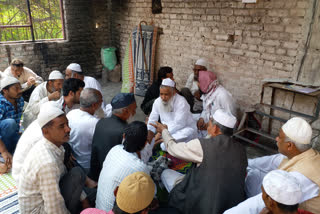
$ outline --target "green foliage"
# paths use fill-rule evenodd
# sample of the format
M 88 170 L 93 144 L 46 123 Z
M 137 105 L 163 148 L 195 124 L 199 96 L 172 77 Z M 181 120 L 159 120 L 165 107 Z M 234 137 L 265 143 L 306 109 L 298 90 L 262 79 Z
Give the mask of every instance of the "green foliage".
M 60 0 L 29 0 L 32 18 L 34 35 L 36 41 L 37 40 L 50 39 L 63 38 L 62 25 L 61 21 L 60 8 Z M 30 25 L 28 13 L 27 5 L 25 0 L 0 0 L 0 25 Z M 30 27 L 25 27 L 21 28 L 0 28 L 0 42 L 11 41 L 32 40 Z

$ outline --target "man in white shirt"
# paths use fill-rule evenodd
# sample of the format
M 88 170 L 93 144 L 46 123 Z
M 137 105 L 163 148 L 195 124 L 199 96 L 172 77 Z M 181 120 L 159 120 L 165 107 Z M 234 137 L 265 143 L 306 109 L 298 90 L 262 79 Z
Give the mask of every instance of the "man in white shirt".
M 98 90 L 91 88 L 85 88 L 80 95 L 80 109 L 75 109 L 69 112 L 67 116 L 71 130 L 69 144 L 73 151 L 74 156 L 78 164 L 88 173 L 90 166 L 92 140 L 96 125 L 99 119 L 93 116 L 97 109 L 100 108 L 102 100 L 102 95 Z
M 58 100 L 59 99 L 61 95 L 61 91 L 63 84 L 64 78 L 60 71 L 55 70 L 51 72 L 49 76 L 48 81 L 42 83 L 36 87 L 33 91 L 29 100 L 29 102 L 23 114 L 23 122 L 22 124 L 25 129 L 36 119 L 38 114 L 40 110 L 40 106 L 44 103 L 50 101 Z
M 32 147 L 23 164 L 21 171 L 22 176 L 19 179 L 18 199 L 21 213 L 70 213 L 79 213 L 79 204 L 81 208 L 80 200 L 85 201 L 86 195 L 82 193 L 85 181 L 85 176 L 82 170 L 78 167 L 73 168 L 67 173 L 64 163 L 64 149 L 62 145 L 69 140 L 70 129 L 68 125 L 68 121 L 63 111 L 51 103 L 46 103 L 40 111 L 37 120 L 39 125 L 42 130 L 43 137 Z
M 61 107 L 61 108 L 66 114 L 74 108 L 79 107 L 74 105 L 77 104 L 79 104 L 80 100 L 80 94 L 84 87 L 85 87 L 85 83 L 81 80 L 73 78 L 71 78 L 66 80 L 65 80 L 63 84 L 63 90 L 62 88 L 63 93 L 61 97 L 57 101 L 53 101 L 57 106 Z
M 208 67 L 208 63 L 207 63 L 206 59 L 202 58 L 199 58 L 194 65 L 193 72 L 189 77 L 186 83 L 185 88 L 182 88 L 180 92 L 187 100 L 191 108 L 191 112 L 196 113 L 201 112 L 202 108 L 202 103 L 201 98 L 200 100 L 201 94 L 198 85 L 199 70 L 200 71 L 206 71 Z
M 102 94 L 102 91 L 100 83 L 94 78 L 89 76 L 85 76 L 80 65 L 76 63 L 71 63 L 66 69 L 66 79 L 73 78 L 79 79 L 85 82 L 85 87 L 83 88 L 93 88 L 97 90 Z M 105 105 L 104 100 L 101 105 L 101 107 L 103 111 L 104 117 L 107 117 L 108 113 L 106 109 L 105 110 Z M 97 112 L 97 113 L 99 116 L 100 117 L 101 112 Z
M 234 214 L 239 213 L 258 214 L 265 206 L 263 202 L 260 189 L 264 176 L 269 172 L 276 169 L 281 169 L 287 171 L 297 179 L 301 186 L 302 196 L 299 207 L 307 211 L 314 213 L 320 213 L 320 198 L 319 194 L 320 178 L 319 168 L 320 164 L 320 153 L 311 148 L 312 128 L 303 118 L 295 117 L 287 121 L 282 127 L 277 138 L 277 143 L 280 154 L 253 159 L 248 160 L 248 171 L 246 179 L 246 190 L 247 194 L 250 198 L 236 206 L 226 211 L 225 214 Z
M 113 207 L 115 199 L 114 192 L 115 189 L 121 182 L 125 177 L 135 172 L 144 172 L 149 175 L 151 169 L 141 160 L 141 151 L 147 143 L 147 134 L 148 134 L 146 125 L 142 122 L 136 121 L 129 124 L 124 130 L 123 139 L 124 139 L 123 144 L 114 146 L 109 152 L 103 164 L 103 168 L 100 174 L 98 183 L 98 187 L 96 203 L 96 208 L 109 212 Z
M 4 70 L 4 74 L 10 76 L 12 76 L 18 79 L 21 85 L 22 91 L 23 91 L 22 96 L 27 103 L 29 99 L 31 94 L 35 87 L 36 86 L 43 82 L 43 79 L 30 69 L 24 66 L 24 64 L 22 60 L 18 59 L 14 59 L 10 64 L 10 66 Z
M 196 121 L 194 120 L 190 111 L 190 107 L 185 98 L 176 93 L 175 88 L 175 82 L 169 78 L 167 78 L 162 81 L 160 88 L 160 97 L 156 99 L 153 105 L 151 115 L 150 113 L 148 124 L 148 142 L 150 143 L 156 132 L 156 129 L 150 124 L 154 124 L 160 119 L 162 123 L 167 125 L 169 133 L 179 142 L 184 141 L 188 141 L 193 139 L 197 137 L 197 132 Z M 163 145 L 161 149 L 165 149 Z

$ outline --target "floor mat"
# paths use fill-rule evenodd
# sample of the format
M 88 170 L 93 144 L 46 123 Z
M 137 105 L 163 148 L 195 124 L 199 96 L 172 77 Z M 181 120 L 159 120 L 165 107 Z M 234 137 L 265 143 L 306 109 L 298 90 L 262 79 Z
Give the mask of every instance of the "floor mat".
M 15 181 L 12 176 L 10 172 L 5 174 L 0 174 L 0 213 L 3 214 L 15 214 L 19 213 L 18 199 L 16 182 Z

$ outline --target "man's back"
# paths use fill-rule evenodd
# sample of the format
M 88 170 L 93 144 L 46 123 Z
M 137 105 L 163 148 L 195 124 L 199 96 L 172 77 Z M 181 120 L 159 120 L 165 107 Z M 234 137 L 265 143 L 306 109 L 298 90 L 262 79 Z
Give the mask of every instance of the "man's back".
M 244 183 L 245 179 L 247 163 L 246 153 L 244 147 L 240 144 L 235 142 L 229 137 L 225 135 L 220 135 L 209 139 L 200 139 L 203 152 L 203 160 L 199 167 L 194 167 L 186 176 L 181 183 L 176 185 L 170 194 L 169 203 L 173 206 L 178 208 L 184 213 L 201 213 L 205 214 L 210 213 L 217 214 L 221 213 L 225 210 L 236 205 L 245 199 Z
M 92 146 L 92 141 L 95 128 L 99 119 L 82 110 L 78 109 L 74 109 L 67 114 L 67 116 L 69 123 L 69 127 L 71 128 L 70 137 L 69 143 L 73 150 L 76 159 L 79 164 L 84 168 L 88 170 L 90 169 L 91 150 Z
M 113 207 L 115 197 L 113 191 L 121 182 L 125 177 L 135 172 L 141 171 L 149 174 L 150 171 L 147 165 L 142 162 L 138 157 L 136 153 L 130 153 L 124 150 L 123 145 L 116 145 L 111 149 L 106 158 L 103 164 L 103 168 L 101 174 L 99 178 L 96 205 L 97 208 L 107 211 L 111 210 Z
M 108 153 L 112 147 L 116 145 L 121 144 L 123 136 L 123 129 L 126 127 L 127 123 L 113 114 L 110 118 L 104 118 L 98 121 L 95 130 L 93 137 L 92 146 L 92 151 L 90 164 L 91 166 L 90 171 L 88 175 L 92 180 L 98 181 L 99 175 L 102 168 L 103 163 Z

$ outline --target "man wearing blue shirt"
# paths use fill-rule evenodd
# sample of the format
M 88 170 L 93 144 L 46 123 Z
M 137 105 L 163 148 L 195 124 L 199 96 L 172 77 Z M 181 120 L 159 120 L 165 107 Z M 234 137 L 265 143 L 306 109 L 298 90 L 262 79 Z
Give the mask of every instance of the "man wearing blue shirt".
M 19 132 L 19 125 L 21 117 L 24 104 L 24 100 L 21 96 L 21 87 L 19 81 L 15 77 L 5 76 L 1 81 L 0 107 L 0 152 L 6 164 L 7 168 L 11 168 L 11 164 L 12 156 L 20 136 L 18 132 Z

